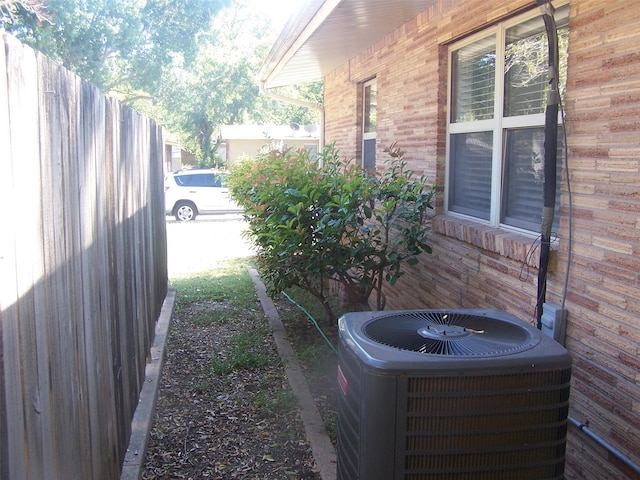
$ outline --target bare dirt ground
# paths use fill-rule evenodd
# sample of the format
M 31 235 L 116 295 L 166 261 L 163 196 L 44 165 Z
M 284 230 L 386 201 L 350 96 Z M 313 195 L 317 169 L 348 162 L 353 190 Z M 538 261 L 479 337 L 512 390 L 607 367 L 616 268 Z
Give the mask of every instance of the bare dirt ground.
M 173 315 L 158 401 L 142 478 L 146 480 L 173 479 L 321 480 L 304 432 L 295 400 L 290 390 L 267 324 L 255 320 L 263 317 L 259 303 L 243 312 L 225 313 L 234 309 L 232 302 L 209 300 L 183 304 Z M 225 218 L 203 217 L 187 225 L 169 221 L 167 225 L 170 280 L 209 270 L 227 259 L 253 256 L 251 245 L 240 236 L 245 226 L 238 216 Z M 330 427 L 335 415 L 335 399 L 331 384 L 333 373 L 330 367 L 315 375 L 313 366 L 305 366 L 303 360 L 303 368 L 310 379 L 310 386 L 322 415 L 328 415 Z M 304 325 L 284 325 L 302 340 L 317 341 L 316 334 Z M 277 308 L 285 310 L 291 308 L 288 303 L 276 299 Z M 226 318 L 226 321 L 203 321 L 203 318 Z M 232 366 L 226 361 L 231 358 L 240 359 Z

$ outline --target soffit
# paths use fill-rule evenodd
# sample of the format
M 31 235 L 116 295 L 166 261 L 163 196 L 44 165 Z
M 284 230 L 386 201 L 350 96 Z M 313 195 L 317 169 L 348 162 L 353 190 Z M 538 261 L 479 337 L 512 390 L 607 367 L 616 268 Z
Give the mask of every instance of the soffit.
M 331 71 L 374 44 L 386 35 L 413 18 L 433 4 L 435 0 L 309 0 L 292 16 L 266 59 L 258 76 L 258 82 L 269 88 L 320 80 Z

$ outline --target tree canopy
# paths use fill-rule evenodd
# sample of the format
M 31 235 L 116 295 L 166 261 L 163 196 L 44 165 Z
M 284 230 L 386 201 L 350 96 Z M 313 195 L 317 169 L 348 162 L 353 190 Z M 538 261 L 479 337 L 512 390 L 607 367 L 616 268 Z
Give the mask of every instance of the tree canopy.
M 95 84 L 107 92 L 118 92 L 122 86 L 148 89 L 153 88 L 160 77 L 163 67 L 171 63 L 172 56 L 179 54 L 191 59 L 195 55 L 197 34 L 207 27 L 212 16 L 227 4 L 230 0 L 183 0 L 176 2 L 165 0 L 134 1 L 128 0 L 50 0 L 36 9 L 32 8 L 33 2 L 13 2 L 13 14 L 4 18 L 4 28 L 36 49 L 57 60 L 86 80 Z
M 42 52 L 97 86 L 105 92 L 155 119 L 177 135 L 183 145 L 205 163 L 214 161 L 216 154 L 216 132 L 221 125 L 249 122 L 280 123 L 313 123 L 317 121 L 316 113 L 302 107 L 285 105 L 260 95 L 254 78 L 275 36 L 268 18 L 261 17 L 242 0 L 50 0 L 0 0 L 0 26 L 34 48 Z M 320 83 L 290 89 L 286 94 L 317 102 L 322 101 Z

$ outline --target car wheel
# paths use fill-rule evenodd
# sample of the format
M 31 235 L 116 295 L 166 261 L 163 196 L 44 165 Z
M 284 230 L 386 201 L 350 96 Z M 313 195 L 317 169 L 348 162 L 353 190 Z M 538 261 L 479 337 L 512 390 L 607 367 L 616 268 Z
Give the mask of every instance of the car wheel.
M 195 206 L 189 202 L 178 202 L 175 207 L 175 217 L 178 222 L 185 222 L 195 220 L 197 213 Z

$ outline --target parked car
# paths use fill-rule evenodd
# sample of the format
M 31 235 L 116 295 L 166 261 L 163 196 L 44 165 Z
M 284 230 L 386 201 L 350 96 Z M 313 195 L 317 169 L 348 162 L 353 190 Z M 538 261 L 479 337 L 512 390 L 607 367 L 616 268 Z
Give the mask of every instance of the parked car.
M 166 214 L 175 216 L 177 221 L 182 222 L 194 220 L 199 214 L 214 214 L 239 213 L 243 211 L 232 199 L 226 183 L 226 172 L 211 169 L 194 169 L 190 170 L 182 170 L 170 173 L 165 176 L 165 206 Z

